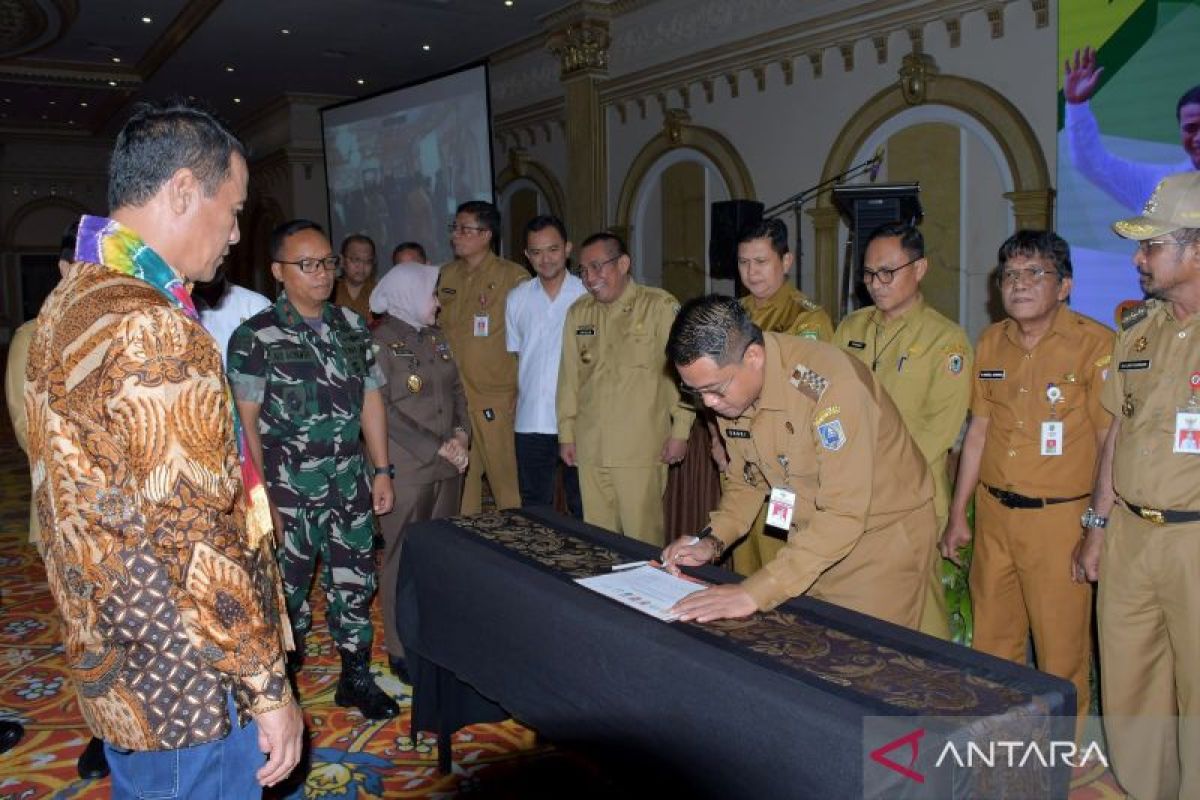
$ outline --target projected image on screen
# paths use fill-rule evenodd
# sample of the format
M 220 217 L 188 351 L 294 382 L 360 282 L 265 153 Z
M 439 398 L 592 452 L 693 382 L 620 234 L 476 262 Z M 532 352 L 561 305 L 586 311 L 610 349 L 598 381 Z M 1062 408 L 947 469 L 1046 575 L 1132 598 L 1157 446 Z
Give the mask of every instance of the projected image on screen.
M 1103 4 L 1088 0 L 1061 0 L 1059 7 L 1060 39 L 1059 78 L 1064 111 L 1058 143 L 1057 229 L 1071 244 L 1075 277 L 1071 304 L 1079 311 L 1112 326 L 1115 308 L 1124 301 L 1143 299 L 1132 261 L 1134 244 L 1114 236 L 1109 225 L 1117 219 L 1139 213 L 1159 180 L 1170 174 L 1200 168 L 1200 48 L 1196 48 L 1195 31 L 1200 30 L 1200 3 L 1151 0 L 1112 0 Z
M 478 66 L 427 82 L 326 109 L 322 112 L 331 228 L 334 246 L 350 233 L 365 233 L 376 242 L 378 259 L 384 268 L 394 245 L 404 241 L 421 242 L 435 265 L 452 259 L 446 227 L 459 203 L 476 199 L 492 200 L 492 177 L 486 67 Z

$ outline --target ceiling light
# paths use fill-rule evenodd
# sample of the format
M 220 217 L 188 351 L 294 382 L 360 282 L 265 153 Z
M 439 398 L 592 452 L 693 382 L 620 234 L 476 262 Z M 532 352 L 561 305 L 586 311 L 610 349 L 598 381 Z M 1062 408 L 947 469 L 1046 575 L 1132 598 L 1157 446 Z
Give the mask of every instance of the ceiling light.
M 141 21 L 145 24 L 151 24 L 153 20 L 152 19 L 151 17 L 147 16 L 142 16 Z
M 504 4 L 505 6 L 510 8 L 514 6 L 515 4 L 514 0 L 504 0 Z
M 71 119 L 72 120 L 68 120 L 68 124 L 70 125 L 74 125 L 75 124 L 75 120 Z
M 237 97 L 234 97 L 233 100 L 234 103 L 241 103 L 241 98 Z
M 232 66 L 226 66 L 224 70 L 228 73 L 233 73 L 236 69 Z
M 117 86 L 117 82 L 113 80 L 110 80 L 107 82 L 110 87 L 115 87 Z
M 121 58 L 116 56 L 115 56 L 111 59 L 113 63 L 121 63 Z
M 290 34 L 290 30 L 286 28 L 282 28 L 284 29 L 280 29 L 280 34 L 284 35 L 288 35 Z
M 54 106 L 56 105 L 56 101 L 55 100 L 51 100 L 47 102 L 50 106 Z
M 365 85 L 365 79 L 359 78 L 355 80 L 358 85 Z
M 87 108 L 89 104 L 85 101 L 81 101 L 79 105 L 83 108 Z
M 423 44 L 422 46 L 422 50 L 425 51 L 430 51 L 432 47 L 428 44 Z

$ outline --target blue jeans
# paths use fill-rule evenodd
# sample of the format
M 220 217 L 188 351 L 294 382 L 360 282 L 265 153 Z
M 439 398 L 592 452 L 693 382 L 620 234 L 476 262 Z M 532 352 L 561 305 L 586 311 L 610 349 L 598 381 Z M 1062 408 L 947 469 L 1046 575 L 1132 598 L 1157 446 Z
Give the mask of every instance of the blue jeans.
M 192 747 L 159 751 L 130 751 L 113 747 L 106 742 L 104 748 L 111 772 L 112 798 L 116 800 L 242 800 L 261 797 L 262 791 L 255 774 L 266 760 L 259 747 L 257 723 L 252 720 L 244 729 L 238 726 L 236 708 L 231 694 L 227 702 L 233 730 L 223 739 Z
M 557 434 L 515 433 L 515 448 L 522 506 L 554 506 L 555 481 L 558 468 L 563 469 L 564 489 L 569 512 L 578 519 L 582 519 L 582 505 L 577 468 L 564 465 L 559 458 L 559 447 Z

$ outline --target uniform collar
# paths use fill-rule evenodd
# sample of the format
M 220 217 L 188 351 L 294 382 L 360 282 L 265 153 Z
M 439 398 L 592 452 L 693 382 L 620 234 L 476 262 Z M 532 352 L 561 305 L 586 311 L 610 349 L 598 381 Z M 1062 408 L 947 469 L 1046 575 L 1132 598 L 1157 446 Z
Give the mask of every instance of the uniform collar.
M 1040 345 L 1047 337 L 1055 335 L 1062 336 L 1066 338 L 1073 338 L 1075 333 L 1074 314 L 1065 302 L 1060 304 L 1056 311 L 1050 328 L 1038 343 Z M 1013 319 L 1007 317 L 1003 324 L 1006 338 L 1016 347 L 1024 349 L 1024 345 L 1020 341 L 1019 327 Z
M 749 408 L 743 416 L 752 419 L 760 410 L 786 410 L 787 391 L 793 390 L 787 379 L 793 365 L 785 365 L 776 334 L 764 333 L 764 368 L 765 372 L 763 385 L 758 398 L 754 404 L 755 412 L 751 414 Z
M 871 313 L 870 321 L 876 326 L 884 330 L 915 320 L 924 312 L 926 305 L 922 295 L 919 292 L 915 303 L 899 317 L 890 321 L 885 320 L 882 313 L 875 307 Z
M 610 303 L 596 303 L 603 308 L 606 308 L 613 312 L 630 310 L 632 302 L 635 298 L 638 284 L 631 278 L 622 292 L 615 300 Z
M 307 326 L 305 319 L 291 303 L 287 296 L 286 291 L 281 291 L 275 302 L 274 309 L 277 321 L 283 326 L 294 327 Z M 326 300 L 322 307 L 321 319 L 327 326 L 334 327 L 336 322 L 332 304 Z
M 800 294 L 787 280 L 786 274 L 784 282 L 775 293 L 765 300 L 761 301 L 750 295 L 750 307 L 755 311 L 759 312 L 777 309 L 790 305 L 793 299 L 793 293 Z

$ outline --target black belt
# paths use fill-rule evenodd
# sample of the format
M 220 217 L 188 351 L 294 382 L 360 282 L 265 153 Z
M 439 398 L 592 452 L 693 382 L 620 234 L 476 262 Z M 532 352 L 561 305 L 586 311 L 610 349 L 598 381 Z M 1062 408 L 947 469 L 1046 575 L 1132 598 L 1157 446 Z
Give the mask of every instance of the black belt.
M 1146 520 L 1159 525 L 1188 523 L 1200 521 L 1200 511 L 1185 511 L 1153 509 L 1137 506 L 1126 501 L 1122 501 L 1130 511 Z
M 1089 497 L 1091 493 L 1068 498 L 1037 498 L 1029 497 L 1016 493 L 1003 490 L 984 484 L 987 491 L 1006 507 L 1016 509 L 1027 509 L 1042 508 L 1046 506 L 1077 501 Z

